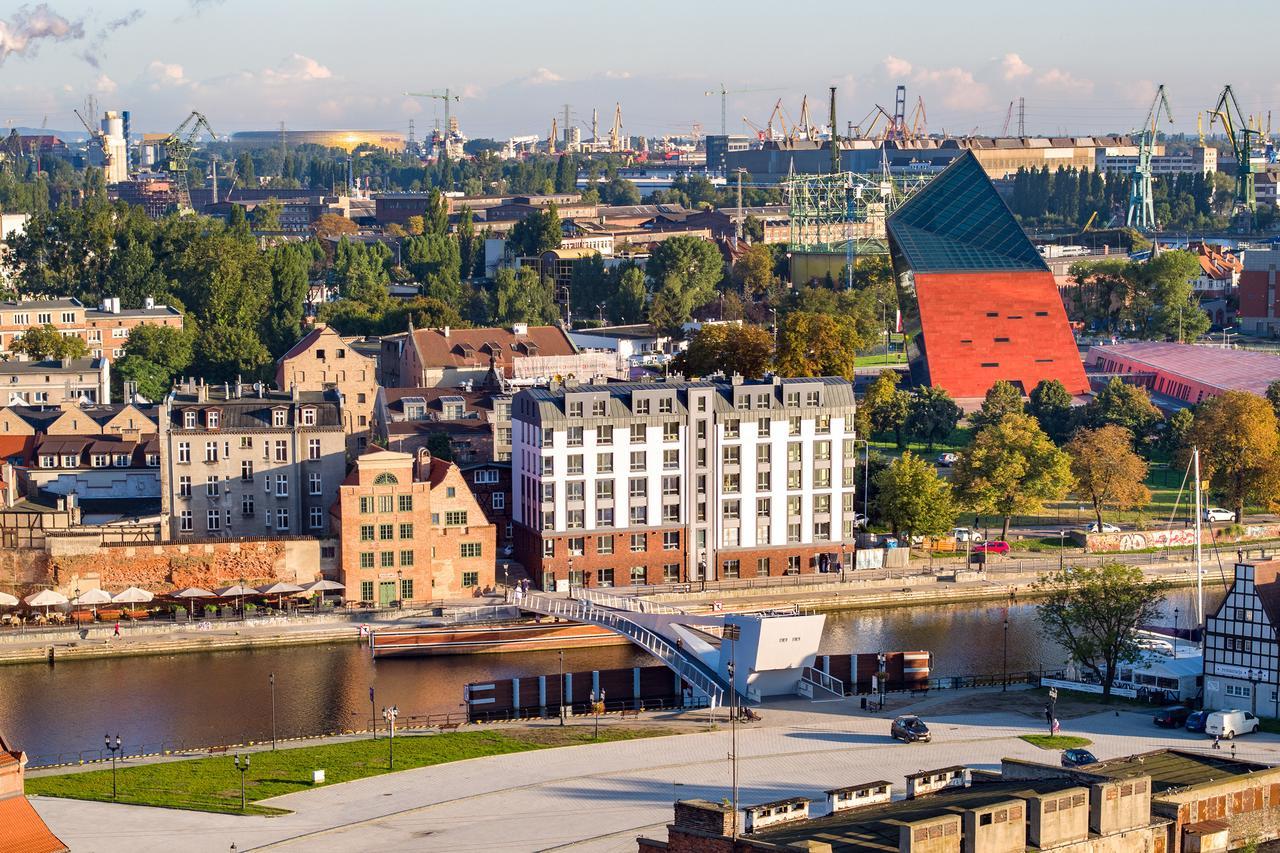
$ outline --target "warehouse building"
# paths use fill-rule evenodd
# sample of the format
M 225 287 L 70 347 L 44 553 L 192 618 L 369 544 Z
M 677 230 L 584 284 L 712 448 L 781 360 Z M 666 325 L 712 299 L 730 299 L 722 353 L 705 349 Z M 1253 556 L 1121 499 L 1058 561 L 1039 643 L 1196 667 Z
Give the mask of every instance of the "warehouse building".
M 1157 403 L 1166 408 L 1182 408 L 1231 390 L 1241 390 L 1264 396 L 1270 383 L 1280 378 L 1280 356 L 1268 353 L 1168 342 L 1135 342 L 1121 344 L 1090 347 L 1085 361 L 1095 379 L 1104 380 L 1119 374 L 1126 382 L 1147 388 Z

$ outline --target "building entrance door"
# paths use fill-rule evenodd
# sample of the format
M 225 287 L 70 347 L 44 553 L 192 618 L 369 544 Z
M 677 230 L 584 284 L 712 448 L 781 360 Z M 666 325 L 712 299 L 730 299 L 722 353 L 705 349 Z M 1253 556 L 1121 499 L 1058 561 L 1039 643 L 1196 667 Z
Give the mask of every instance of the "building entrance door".
M 390 606 L 392 602 L 396 600 L 396 585 L 395 581 L 379 581 L 379 587 L 378 602 L 379 606 L 386 607 Z

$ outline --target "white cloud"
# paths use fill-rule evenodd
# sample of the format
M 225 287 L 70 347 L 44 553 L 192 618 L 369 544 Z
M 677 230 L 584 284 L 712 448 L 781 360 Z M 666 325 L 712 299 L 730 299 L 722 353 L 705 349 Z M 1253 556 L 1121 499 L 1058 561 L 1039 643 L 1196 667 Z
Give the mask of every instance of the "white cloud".
M 887 75 L 892 78 L 901 78 L 911 76 L 913 69 L 913 65 L 909 61 L 890 55 L 883 60 L 883 66 Z
M 263 70 L 262 75 L 264 81 L 271 83 L 285 83 L 308 82 L 332 78 L 331 70 L 312 58 L 295 53 L 282 62 L 278 68 L 268 68 Z
M 32 8 L 22 7 L 7 21 L 0 20 L 0 64 L 10 55 L 34 54 L 40 40 L 64 41 L 82 39 L 85 35 L 83 22 L 70 20 L 49 8 L 48 4 L 42 3 Z
M 959 110 L 980 109 L 989 105 L 989 89 L 985 84 L 978 82 L 971 71 L 958 67 L 941 69 L 919 68 L 912 79 L 915 84 L 935 90 L 945 106 Z
M 95 90 L 102 93 L 111 93 L 116 91 L 118 87 L 117 83 L 105 74 L 100 74 L 95 83 Z
M 146 75 L 151 81 L 152 88 L 173 87 L 186 85 L 190 82 L 185 76 L 184 68 L 180 64 L 163 62 L 159 60 L 154 60 L 147 66 Z
M 1012 81 L 1029 75 L 1033 72 L 1031 66 L 1024 62 L 1020 56 L 1016 53 L 1008 53 L 1003 58 L 1001 62 L 1002 72 L 1003 76 L 1006 81 Z
M 541 85 L 559 82 L 563 81 L 563 77 L 547 68 L 543 67 L 538 67 L 527 77 L 520 82 L 527 85 Z
M 622 71 L 608 70 L 604 72 L 604 77 L 607 79 L 629 79 L 633 75 L 628 71 Z
M 1052 68 L 1036 78 L 1036 83 L 1044 88 L 1067 93 L 1082 95 L 1092 94 L 1095 84 L 1089 80 L 1076 77 L 1069 72 L 1056 68 Z

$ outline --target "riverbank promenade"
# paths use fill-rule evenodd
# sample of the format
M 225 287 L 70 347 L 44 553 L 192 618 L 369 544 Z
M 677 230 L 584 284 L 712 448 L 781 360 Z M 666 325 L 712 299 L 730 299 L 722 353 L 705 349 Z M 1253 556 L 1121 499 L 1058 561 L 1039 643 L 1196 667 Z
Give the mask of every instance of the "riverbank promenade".
M 291 851 L 574 851 L 578 853 L 633 853 L 636 835 L 659 833 L 669 820 L 674 799 L 702 798 L 718 802 L 730 795 L 730 732 L 723 722 L 713 731 L 489 757 L 390 774 L 259 801 L 292 813 L 276 817 L 244 817 L 34 797 L 37 811 L 73 850 L 97 853 L 170 853 L 176 846 L 186 851 L 268 850 Z M 899 797 L 904 774 L 959 764 L 993 768 L 1006 756 L 1056 764 L 1059 755 L 1019 740 L 1019 735 L 1044 733 L 1039 696 L 1017 689 L 1003 694 L 997 689 L 938 693 L 909 704 L 907 696 L 880 715 L 860 711 L 855 700 L 815 703 L 793 700 L 765 705 L 762 722 L 738 728 L 740 804 L 753 804 L 800 794 L 821 800 L 824 789 L 881 779 L 893 780 Z M 1122 707 L 1064 717 L 1063 732 L 1092 739 L 1091 751 L 1103 759 L 1164 747 L 1209 748 L 1205 736 L 1154 728 L 1150 714 Z M 934 732 L 931 744 L 900 744 L 887 737 L 890 717 L 907 710 L 921 714 Z M 1239 758 L 1280 763 L 1280 735 L 1258 734 L 1234 742 Z

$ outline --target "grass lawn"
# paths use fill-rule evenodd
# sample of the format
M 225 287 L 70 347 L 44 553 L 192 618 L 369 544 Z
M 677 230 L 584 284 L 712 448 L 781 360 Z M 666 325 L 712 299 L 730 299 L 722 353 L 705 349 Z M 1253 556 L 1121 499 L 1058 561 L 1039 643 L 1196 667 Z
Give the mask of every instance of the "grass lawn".
M 1061 750 L 1086 747 L 1093 742 L 1089 739 L 1084 737 L 1067 735 L 1023 735 L 1019 738 L 1044 750 Z
M 253 753 L 245 784 L 248 806 L 245 813 L 262 815 L 281 814 L 283 810 L 257 805 L 256 801 L 316 787 L 311 782 L 312 770 L 325 769 L 327 785 L 388 773 L 388 743 L 382 738 Z M 231 755 L 126 767 L 117 769 L 118 801 L 124 803 L 226 813 L 240 813 L 240 776 Z M 594 742 L 590 727 L 549 727 L 524 730 L 495 730 L 458 732 L 434 735 L 399 736 L 394 740 L 396 771 L 481 757 Z M 26 779 L 27 794 L 104 801 L 111 801 L 112 775 L 110 768 L 80 773 L 32 777 Z M 600 730 L 600 742 L 673 734 L 674 730 L 607 726 Z

